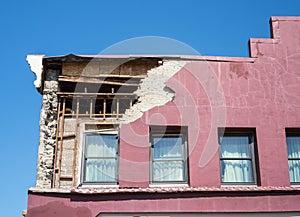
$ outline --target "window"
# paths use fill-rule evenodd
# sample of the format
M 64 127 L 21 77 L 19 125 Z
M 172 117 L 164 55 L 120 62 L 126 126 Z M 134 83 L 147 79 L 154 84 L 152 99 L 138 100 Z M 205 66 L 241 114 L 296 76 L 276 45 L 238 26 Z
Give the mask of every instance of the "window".
M 300 129 L 299 131 L 293 130 L 288 130 L 286 133 L 286 138 L 288 157 L 288 162 L 290 178 L 290 182 L 293 184 L 300 184 Z
M 117 184 L 117 174 L 118 152 L 118 135 L 117 131 L 113 130 L 101 130 L 99 131 L 87 132 L 86 131 L 84 135 L 85 139 L 85 146 L 83 156 L 83 178 L 82 176 L 83 183 L 91 184 L 95 183 L 108 184 Z
M 220 158 L 221 174 L 221 179 L 222 183 L 227 184 L 252 184 L 256 183 L 255 153 L 255 130 L 251 130 L 247 129 L 243 130 L 238 130 L 224 129 L 219 131 Z
M 188 183 L 187 154 L 187 128 L 183 127 L 156 127 L 150 127 L 151 133 L 150 132 L 151 154 L 151 183 Z

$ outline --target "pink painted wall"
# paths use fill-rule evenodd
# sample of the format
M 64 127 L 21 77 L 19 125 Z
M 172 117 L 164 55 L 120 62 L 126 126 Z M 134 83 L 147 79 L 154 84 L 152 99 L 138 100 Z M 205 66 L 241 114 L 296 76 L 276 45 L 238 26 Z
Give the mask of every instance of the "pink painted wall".
M 87 195 L 63 195 L 67 197 L 62 197 L 58 195 L 46 195 L 42 196 L 33 194 L 29 194 L 28 217 L 36 217 L 40 216 L 47 217 L 63 217 L 67 216 L 78 217 L 94 217 L 102 213 L 153 213 L 157 212 L 164 213 L 182 213 L 187 212 L 191 213 L 228 212 L 258 212 L 292 212 L 299 211 L 299 205 L 300 195 L 276 195 L 272 196 L 266 195 L 255 195 L 241 197 L 240 194 L 229 198 L 226 194 L 220 195 L 190 194 L 184 195 L 187 197 L 182 197 L 178 194 L 153 194 L 149 195 L 145 194 L 135 194 Z
M 251 58 L 231 58 L 203 57 L 209 61 L 199 61 L 188 64 L 168 81 L 167 85 L 176 92 L 174 100 L 163 106 L 156 107 L 145 113 L 141 118 L 134 122 L 121 127 L 119 179 L 121 188 L 140 187 L 149 187 L 149 125 L 173 125 L 188 126 L 189 156 L 189 186 L 194 187 L 221 187 L 220 178 L 218 148 L 218 127 L 225 127 L 256 128 L 259 165 L 260 185 L 264 187 L 271 186 L 290 186 L 285 138 L 285 128 L 291 127 L 300 128 L 300 23 L 300 17 L 273 17 L 271 21 L 273 39 L 250 39 L 249 43 Z M 68 195 L 64 198 L 48 196 L 29 194 L 28 216 L 54 216 L 53 210 L 57 209 L 69 216 L 94 216 L 100 212 L 166 212 L 215 212 L 300 211 L 300 196 L 297 192 L 295 195 L 273 195 L 235 196 L 225 199 L 220 195 L 204 197 L 176 198 L 176 193 L 170 198 L 161 199 L 156 196 L 146 199 L 149 195 L 145 194 L 131 195 L 103 195 L 92 196 Z
M 144 114 L 142 118 L 128 125 L 121 128 L 121 138 L 127 138 L 121 140 L 121 159 L 127 159 L 130 163 L 121 164 L 120 168 L 122 176 L 120 185 L 125 188 L 134 186 L 147 187 L 149 178 L 149 125 L 177 125 L 188 126 L 190 158 L 190 185 L 194 187 L 201 186 L 220 186 L 217 134 L 217 127 L 225 127 L 256 128 L 260 181 L 261 186 L 290 186 L 285 139 L 285 128 L 292 127 L 300 127 L 300 87 L 299 83 L 300 69 L 300 18 L 279 18 L 274 17 L 271 22 L 275 39 L 250 39 L 251 54 L 256 59 L 240 60 L 229 58 L 225 61 L 199 62 L 189 63 L 172 78 L 167 82 L 168 86 L 176 92 L 174 101 L 162 106 L 154 108 Z M 141 176 L 145 180 L 140 180 Z

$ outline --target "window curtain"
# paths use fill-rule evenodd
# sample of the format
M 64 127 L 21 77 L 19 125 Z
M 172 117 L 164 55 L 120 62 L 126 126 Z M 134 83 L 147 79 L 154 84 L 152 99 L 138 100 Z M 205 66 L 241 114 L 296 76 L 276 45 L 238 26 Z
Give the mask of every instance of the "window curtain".
M 300 158 L 300 137 L 294 136 L 288 136 L 287 139 L 288 156 L 289 160 L 288 161 L 290 176 L 290 181 L 293 182 L 300 182 L 300 160 L 297 160 Z M 294 159 L 293 161 L 293 158 L 298 158 L 298 159 Z
M 153 181 L 184 181 L 183 172 L 184 168 L 183 153 L 183 142 L 181 137 L 164 137 L 160 138 L 153 138 L 154 146 L 153 161 Z
M 221 174 L 223 182 L 253 182 L 251 160 L 245 159 L 240 158 L 251 158 L 251 153 L 249 147 L 249 140 L 248 136 L 225 136 L 221 138 L 220 145 L 221 167 Z
M 115 181 L 116 175 L 116 156 L 117 148 L 116 135 L 88 135 L 86 143 L 86 159 L 85 181 L 90 182 L 111 182 Z

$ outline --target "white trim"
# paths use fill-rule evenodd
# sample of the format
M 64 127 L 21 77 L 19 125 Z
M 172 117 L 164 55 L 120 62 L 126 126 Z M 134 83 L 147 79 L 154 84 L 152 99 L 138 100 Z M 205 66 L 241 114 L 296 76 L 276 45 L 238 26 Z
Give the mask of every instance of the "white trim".
M 42 83 L 42 79 L 43 65 L 43 58 L 46 56 L 43 54 L 38 54 L 34 55 L 27 55 L 26 60 L 30 66 L 31 70 L 35 75 L 36 76 L 36 80 L 34 81 L 34 85 L 36 88 L 40 88 Z

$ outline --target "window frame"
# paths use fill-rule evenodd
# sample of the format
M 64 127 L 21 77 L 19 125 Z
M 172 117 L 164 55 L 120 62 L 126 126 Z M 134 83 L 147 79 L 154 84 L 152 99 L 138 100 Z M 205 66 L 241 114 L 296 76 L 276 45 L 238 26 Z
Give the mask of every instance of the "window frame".
M 260 180 L 258 156 L 257 146 L 256 133 L 256 129 L 254 128 L 219 128 L 218 133 L 218 142 L 220 173 L 219 172 L 220 177 L 221 185 L 258 185 L 260 184 Z M 251 163 L 251 171 L 253 179 L 251 182 L 237 182 L 229 181 L 227 182 L 222 180 L 222 160 L 249 160 Z M 250 157 L 238 157 L 240 158 L 221 157 L 221 138 L 225 137 L 226 136 L 244 136 L 248 137 L 248 146 L 250 154 Z
M 119 183 L 119 171 L 120 143 L 119 132 L 119 128 L 108 128 L 110 129 L 92 130 L 87 130 L 83 132 L 83 144 L 81 165 L 81 185 L 86 185 L 84 186 L 93 185 L 118 185 Z M 116 140 L 116 152 L 115 157 L 92 157 L 88 158 L 86 157 L 87 147 L 87 136 L 90 135 L 116 135 L 117 139 Z M 86 165 L 87 159 L 115 159 L 116 166 L 115 173 L 114 181 L 85 181 L 86 169 Z
M 150 185 L 157 185 L 180 184 L 188 184 L 189 182 L 189 173 L 188 146 L 188 131 L 187 127 L 183 126 L 150 126 L 149 142 L 150 148 Z M 182 139 L 182 158 L 180 159 L 171 158 L 155 160 L 154 157 L 154 143 L 153 139 L 156 138 L 167 138 L 169 137 L 179 137 L 177 138 L 181 137 Z M 181 181 L 176 180 L 158 181 L 154 180 L 154 162 L 168 162 L 177 161 L 182 161 L 183 169 L 182 174 L 183 180 Z
M 300 129 L 298 128 L 287 128 L 285 129 L 286 133 L 286 137 L 285 139 L 286 143 L 287 155 L 287 159 L 288 163 L 290 161 L 296 160 L 300 161 L 300 157 L 298 158 L 292 158 L 288 157 L 289 153 L 288 152 L 288 147 L 287 138 L 290 136 L 295 136 L 300 138 Z M 297 182 L 293 182 L 290 180 L 290 184 L 293 185 L 300 185 L 300 180 Z M 289 179 L 290 179 L 290 175 L 289 164 L 288 165 Z M 300 142 L 299 144 L 300 147 Z M 300 139 L 298 140 L 300 141 Z

